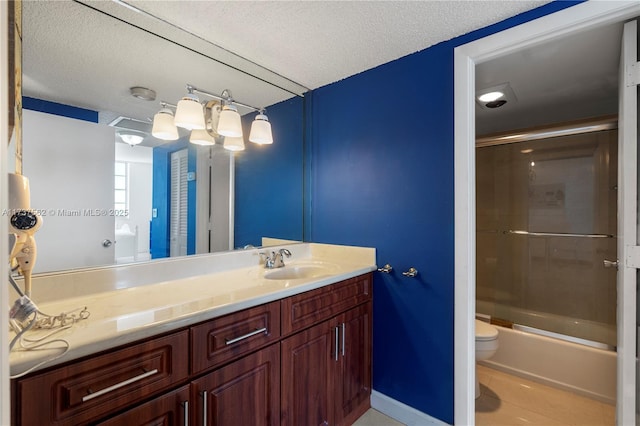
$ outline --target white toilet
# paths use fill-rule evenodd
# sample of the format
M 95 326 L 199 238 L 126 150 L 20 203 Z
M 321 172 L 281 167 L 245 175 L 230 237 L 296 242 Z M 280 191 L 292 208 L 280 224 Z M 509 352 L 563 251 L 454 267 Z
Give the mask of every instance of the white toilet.
M 475 343 L 476 361 L 489 359 L 493 356 L 498 348 L 498 332 L 497 328 L 485 322 L 475 319 Z M 480 390 L 477 372 L 476 370 L 475 393 L 475 398 L 480 397 Z

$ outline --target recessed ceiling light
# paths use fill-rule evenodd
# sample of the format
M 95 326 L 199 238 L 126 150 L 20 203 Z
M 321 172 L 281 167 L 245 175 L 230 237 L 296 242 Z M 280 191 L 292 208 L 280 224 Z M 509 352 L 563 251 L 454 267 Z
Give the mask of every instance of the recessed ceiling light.
M 526 154 L 531 153 L 535 150 L 531 149 L 524 149 L 520 151 L 521 153 Z
M 486 93 L 485 93 L 479 96 L 478 95 L 478 100 L 482 101 L 483 102 L 491 102 L 495 101 L 504 96 L 504 93 L 499 91 L 494 91 Z

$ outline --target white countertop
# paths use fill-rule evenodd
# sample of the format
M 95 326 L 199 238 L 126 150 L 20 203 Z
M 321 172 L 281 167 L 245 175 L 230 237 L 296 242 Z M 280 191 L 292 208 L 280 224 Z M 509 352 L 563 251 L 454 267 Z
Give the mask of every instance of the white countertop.
M 309 278 L 283 280 L 265 279 L 265 274 L 276 270 L 267 270 L 259 262 L 259 251 L 274 250 L 269 248 L 196 256 L 156 261 L 148 263 L 45 275 L 34 278 L 32 298 L 42 312 L 52 315 L 86 306 L 90 313 L 90 318 L 78 322 L 70 329 L 55 334 L 55 338 L 62 338 L 69 342 L 71 348 L 65 355 L 40 367 L 44 368 L 196 323 L 314 289 L 375 270 L 375 249 L 369 248 L 303 243 L 279 246 L 290 249 L 293 257 L 285 260 L 285 269 L 303 265 L 314 265 L 324 267 L 328 275 Z M 51 349 L 26 351 L 17 344 L 10 354 L 11 375 L 19 374 L 37 364 L 62 352 L 60 344 L 52 344 Z M 24 335 L 33 339 L 46 331 L 29 331 Z

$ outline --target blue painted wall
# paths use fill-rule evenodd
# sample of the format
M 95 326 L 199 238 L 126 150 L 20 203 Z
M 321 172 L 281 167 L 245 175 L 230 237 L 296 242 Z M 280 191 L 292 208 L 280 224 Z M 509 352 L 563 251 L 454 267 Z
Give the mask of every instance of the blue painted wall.
M 303 203 L 303 98 L 294 98 L 269 107 L 266 113 L 272 125 L 274 141 L 273 145 L 258 145 L 247 141 L 245 151 L 235 153 L 235 247 L 242 247 L 248 243 L 259 247 L 263 236 L 302 241 L 303 219 L 302 209 Z M 247 139 L 255 114 L 248 114 L 243 117 L 244 131 Z
M 187 136 L 172 142 L 166 143 L 153 149 L 153 175 L 152 208 L 156 210 L 156 217 L 152 217 L 151 224 L 151 235 L 150 250 L 152 259 L 169 257 L 170 251 L 170 189 L 171 153 L 183 149 L 188 148 L 188 172 L 196 172 L 197 164 L 197 146 L 189 143 Z M 187 242 L 187 254 L 196 254 L 196 238 L 195 234 L 196 226 L 196 181 L 188 181 Z
M 374 283 L 373 349 L 374 389 L 448 423 L 453 423 L 454 355 L 454 111 L 453 48 L 468 42 L 570 6 L 576 2 L 555 2 L 500 23 L 437 45 L 425 50 L 314 91 L 308 97 L 307 122 L 310 145 L 306 147 L 307 180 L 305 237 L 311 241 L 377 247 L 377 265 L 389 263 L 394 267 L 393 275 L 375 274 Z M 417 279 L 405 278 L 400 272 L 416 267 L 420 272 Z
M 25 109 L 47 113 L 96 123 L 98 122 L 98 112 L 91 110 L 68 105 L 25 96 L 22 99 L 22 107 Z

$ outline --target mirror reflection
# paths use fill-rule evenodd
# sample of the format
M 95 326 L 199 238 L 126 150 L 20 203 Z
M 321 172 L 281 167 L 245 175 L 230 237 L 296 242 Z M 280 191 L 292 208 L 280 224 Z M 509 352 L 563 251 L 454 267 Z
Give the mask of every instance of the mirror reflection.
M 123 17 L 121 9 L 117 18 L 80 2 L 23 2 L 23 172 L 31 182 L 31 206 L 43 215 L 43 225 L 36 236 L 38 247 L 37 272 L 140 261 L 263 245 L 263 237 L 302 241 L 302 207 L 303 99 L 293 90 L 246 72 L 213 59 L 210 52 L 192 48 L 204 44 L 167 26 L 165 36 L 160 22 L 151 19 L 145 24 L 138 15 L 134 26 Z M 164 103 L 175 104 L 185 95 L 188 82 L 215 95 L 231 89 L 236 101 L 266 109 L 273 131 L 273 145 L 257 145 L 247 141 L 257 111 L 238 105 L 242 120 L 245 150 L 234 152 L 223 149 L 223 138 L 215 138 L 215 145 L 201 146 L 189 142 L 190 132 L 178 127 L 179 139 L 170 142 L 151 136 L 152 119 Z M 202 103 L 211 100 L 201 95 Z

